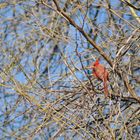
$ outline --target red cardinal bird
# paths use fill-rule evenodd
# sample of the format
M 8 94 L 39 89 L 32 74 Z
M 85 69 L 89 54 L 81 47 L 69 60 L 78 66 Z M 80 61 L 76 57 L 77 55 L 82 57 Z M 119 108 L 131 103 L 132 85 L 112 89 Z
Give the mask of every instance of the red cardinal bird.
M 109 79 L 109 74 L 107 70 L 103 65 L 99 63 L 99 57 L 93 64 L 93 65 L 88 68 L 92 68 L 93 70 L 93 76 L 97 78 L 98 80 L 99 78 L 102 82 L 103 80 L 104 90 L 105 97 L 108 97 L 109 94 L 108 89 L 107 82 Z

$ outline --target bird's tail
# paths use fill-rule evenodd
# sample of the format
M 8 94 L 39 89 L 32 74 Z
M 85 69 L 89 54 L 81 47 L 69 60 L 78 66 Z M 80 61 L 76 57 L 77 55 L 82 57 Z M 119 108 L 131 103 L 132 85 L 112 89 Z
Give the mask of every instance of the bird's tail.
M 107 79 L 105 78 L 103 83 L 104 85 L 104 91 L 105 97 L 108 97 L 109 93 L 108 90 Z

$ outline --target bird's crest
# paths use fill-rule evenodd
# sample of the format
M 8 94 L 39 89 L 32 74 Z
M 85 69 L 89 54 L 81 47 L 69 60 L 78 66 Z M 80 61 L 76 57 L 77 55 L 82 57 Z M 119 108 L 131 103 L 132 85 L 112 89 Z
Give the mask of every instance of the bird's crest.
M 99 59 L 98 57 L 94 63 L 94 67 L 95 66 L 99 64 Z

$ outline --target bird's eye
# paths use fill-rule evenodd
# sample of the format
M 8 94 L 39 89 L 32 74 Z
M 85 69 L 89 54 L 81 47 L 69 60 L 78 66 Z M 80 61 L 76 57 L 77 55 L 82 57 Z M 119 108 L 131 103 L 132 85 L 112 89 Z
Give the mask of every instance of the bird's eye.
M 95 68 L 93 68 L 94 73 L 95 72 Z

